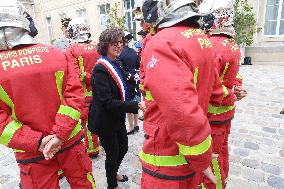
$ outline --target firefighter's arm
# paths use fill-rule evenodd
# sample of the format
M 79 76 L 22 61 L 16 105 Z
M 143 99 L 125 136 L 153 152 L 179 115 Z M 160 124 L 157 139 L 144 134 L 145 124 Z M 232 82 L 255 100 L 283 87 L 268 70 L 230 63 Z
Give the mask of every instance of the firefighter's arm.
M 12 116 L 11 111 L 4 107 L 6 106 L 0 102 L 0 144 L 4 145 L 10 148 L 20 150 L 24 150 L 25 152 L 29 152 L 33 153 L 37 152 L 40 144 L 40 142 L 44 134 L 40 132 L 32 129 L 28 126 L 13 118 L 15 116 Z
M 229 62 L 226 63 L 224 68 L 221 73 L 220 78 L 223 84 L 223 88 L 224 94 L 223 102 L 224 104 L 233 105 L 236 99 L 233 88 L 235 84 L 236 80 L 236 78 L 239 68 L 239 64 L 237 56 L 236 58 L 235 58 Z
M 117 99 L 114 98 L 111 88 L 110 81 L 111 77 L 108 72 L 102 65 L 98 64 L 97 64 L 94 69 L 94 86 L 95 86 L 94 90 L 96 94 L 97 100 L 99 106 L 104 108 L 108 111 L 113 112 L 122 111 L 120 112 L 133 113 L 138 113 L 138 102 L 132 101 L 124 101 Z
M 215 79 L 214 83 L 213 88 L 210 99 L 210 104 L 216 106 L 220 106 L 222 102 L 224 96 L 224 92 L 222 83 L 219 77 L 220 73 L 219 74 L 220 68 L 220 59 L 218 58 L 216 59 L 215 70 L 214 75 Z
M 171 48 L 168 44 L 161 41 L 153 50 L 153 47 L 145 49 L 146 53 L 152 54 L 152 59 L 147 61 L 146 69 L 145 86 L 149 87 L 150 92 L 160 111 L 161 111 L 166 123 L 169 136 L 175 141 L 179 149 L 180 153 L 184 155 L 189 163 L 192 169 L 197 172 L 205 170 L 210 164 L 212 152 L 211 147 L 211 138 L 210 134 L 211 130 L 206 116 L 198 103 L 198 97 L 197 92 L 194 86 L 194 76 L 187 65 L 181 59 L 182 55 L 176 52 L 180 48 L 172 44 Z
M 62 92 L 59 96 L 60 96 L 61 104 L 55 118 L 55 123 L 52 130 L 52 134 L 54 134 L 58 137 L 64 140 L 68 139 L 80 131 L 81 127 L 79 121 L 83 108 L 84 100 L 84 96 L 83 89 L 79 80 L 78 76 L 75 71 L 73 66 L 71 64 L 67 64 L 67 70 L 64 72 L 56 75 L 57 81 L 58 86 Z M 63 77 L 63 81 L 60 85 L 60 81 Z

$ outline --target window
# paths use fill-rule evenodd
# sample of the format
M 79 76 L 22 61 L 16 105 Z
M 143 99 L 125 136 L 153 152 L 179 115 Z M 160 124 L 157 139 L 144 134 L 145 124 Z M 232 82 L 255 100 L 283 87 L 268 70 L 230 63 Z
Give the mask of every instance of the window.
M 79 17 L 83 18 L 85 21 L 86 23 L 87 21 L 87 13 L 85 8 L 81 8 L 81 9 L 76 10 L 76 16 Z
M 125 25 L 127 30 L 131 32 L 135 37 L 136 35 L 136 23 L 133 19 L 135 16 L 133 12 L 133 9 L 135 4 L 134 0 L 124 0 L 124 8 L 125 22 L 126 20 Z
M 53 39 L 53 32 L 51 18 L 49 15 L 47 18 L 46 16 L 47 26 L 48 32 L 49 42 L 52 43 Z
M 100 21 L 101 31 L 103 31 L 107 29 L 108 23 L 108 16 L 110 9 L 110 4 L 108 3 L 106 4 L 104 4 L 99 6 L 100 14 Z
M 264 35 L 274 35 L 272 36 L 279 35 L 284 35 L 284 0 L 267 0 L 266 5 L 265 26 L 264 24 Z

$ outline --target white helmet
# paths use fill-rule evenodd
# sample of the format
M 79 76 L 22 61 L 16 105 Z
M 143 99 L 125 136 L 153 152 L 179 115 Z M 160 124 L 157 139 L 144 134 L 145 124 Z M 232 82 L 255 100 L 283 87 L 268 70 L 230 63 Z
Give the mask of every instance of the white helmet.
M 225 34 L 233 37 L 235 33 L 233 20 L 234 18 L 234 9 L 231 0 L 205 0 L 200 4 L 199 9 L 200 14 L 204 15 L 204 19 L 206 29 L 210 29 L 208 30 L 213 34 Z
M 33 37 L 35 37 L 38 33 L 33 20 L 23 5 L 19 2 L 15 0 L 0 0 L 0 28 L 6 27 L 10 27 L 21 28 L 29 32 L 29 34 Z
M 85 42 L 90 40 L 91 34 L 89 25 L 87 24 L 83 18 L 74 18 L 76 19 L 72 19 L 69 24 L 67 29 L 70 37 L 74 42 Z

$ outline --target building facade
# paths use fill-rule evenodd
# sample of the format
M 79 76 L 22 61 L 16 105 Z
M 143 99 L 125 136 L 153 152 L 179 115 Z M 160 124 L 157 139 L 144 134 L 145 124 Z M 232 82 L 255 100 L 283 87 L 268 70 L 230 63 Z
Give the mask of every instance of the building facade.
M 117 2 L 118 6 L 118 14 L 121 16 L 125 16 L 127 30 L 132 32 L 134 35 L 139 29 L 139 23 L 133 21 L 133 9 L 136 3 L 141 2 L 141 0 L 22 0 L 23 4 L 28 8 L 32 16 L 36 18 L 36 23 L 39 30 L 38 40 L 39 42 L 48 44 L 62 35 L 60 18 L 68 17 L 72 18 L 77 17 L 83 17 L 90 25 L 93 38 L 96 42 L 101 32 L 107 27 L 108 12 Z M 257 20 L 257 26 L 263 29 L 255 35 L 253 45 L 249 47 L 246 47 L 246 56 L 250 56 L 253 62 L 284 62 L 284 0 L 248 0 L 253 7 Z M 199 3 L 203 0 L 195 0 Z

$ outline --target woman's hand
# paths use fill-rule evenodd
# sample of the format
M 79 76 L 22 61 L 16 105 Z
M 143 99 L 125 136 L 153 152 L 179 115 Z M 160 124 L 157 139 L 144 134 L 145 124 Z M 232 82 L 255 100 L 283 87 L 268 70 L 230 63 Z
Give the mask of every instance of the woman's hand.
M 139 109 L 143 111 L 143 113 L 146 109 L 145 101 L 142 101 L 139 103 L 138 104 Z

